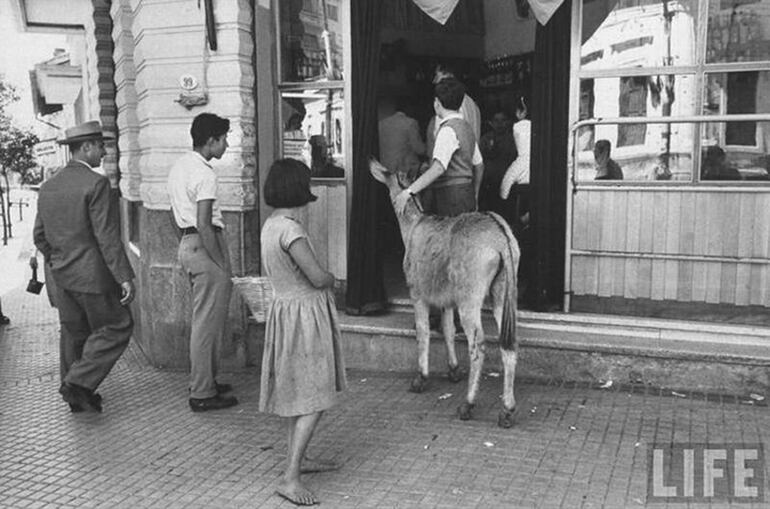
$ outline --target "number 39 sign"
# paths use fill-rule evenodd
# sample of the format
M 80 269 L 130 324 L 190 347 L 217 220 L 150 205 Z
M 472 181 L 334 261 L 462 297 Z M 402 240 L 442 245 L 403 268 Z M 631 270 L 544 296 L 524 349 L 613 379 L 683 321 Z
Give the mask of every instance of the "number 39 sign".
M 198 87 L 198 83 L 197 79 L 193 76 L 189 74 L 186 74 L 179 77 L 179 84 L 181 88 L 187 91 L 191 91 Z

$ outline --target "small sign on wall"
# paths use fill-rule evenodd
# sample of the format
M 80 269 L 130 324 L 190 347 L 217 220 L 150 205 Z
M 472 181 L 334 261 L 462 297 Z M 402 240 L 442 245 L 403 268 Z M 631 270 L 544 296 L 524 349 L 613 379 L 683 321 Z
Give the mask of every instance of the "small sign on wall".
M 180 96 L 174 101 L 179 103 L 188 109 L 190 109 L 195 106 L 200 106 L 208 103 L 208 97 L 206 92 L 200 88 L 197 78 L 191 74 L 184 74 L 179 77 L 178 82 L 181 89 Z

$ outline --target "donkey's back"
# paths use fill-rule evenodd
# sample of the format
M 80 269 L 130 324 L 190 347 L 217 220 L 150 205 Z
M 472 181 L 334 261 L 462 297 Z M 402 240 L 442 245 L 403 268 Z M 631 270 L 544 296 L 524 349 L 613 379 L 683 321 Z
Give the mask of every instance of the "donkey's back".
M 502 268 L 503 258 L 509 253 L 518 262 L 519 249 L 507 224 L 499 215 L 489 212 L 471 212 L 452 217 L 424 216 L 414 227 L 408 238 L 404 260 L 404 272 L 413 298 L 423 300 L 436 307 L 458 307 L 463 303 L 482 303 L 495 277 Z

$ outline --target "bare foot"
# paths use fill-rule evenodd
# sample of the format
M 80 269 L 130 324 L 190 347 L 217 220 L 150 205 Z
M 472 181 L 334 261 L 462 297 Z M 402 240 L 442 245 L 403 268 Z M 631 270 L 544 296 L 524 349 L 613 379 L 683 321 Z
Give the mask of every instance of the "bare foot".
M 288 500 L 296 505 L 301 505 L 305 506 L 318 504 L 319 502 L 313 493 L 304 487 L 299 481 L 291 482 L 282 481 L 276 489 L 275 493 L 280 496 Z
M 306 456 L 302 461 L 300 471 L 302 473 L 316 473 L 334 471 L 340 469 L 341 465 L 334 461 L 318 459 L 313 459 Z

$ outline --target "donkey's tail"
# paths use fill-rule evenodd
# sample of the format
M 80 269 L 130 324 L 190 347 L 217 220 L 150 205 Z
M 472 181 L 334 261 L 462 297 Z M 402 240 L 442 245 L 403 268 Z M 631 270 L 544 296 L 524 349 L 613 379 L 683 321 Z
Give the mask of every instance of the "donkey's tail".
M 520 253 L 518 244 L 507 222 L 497 214 L 489 212 L 488 214 L 498 225 L 506 237 L 506 247 L 501 253 L 505 275 L 505 283 L 502 318 L 499 337 L 501 349 L 514 350 L 516 343 L 517 285 L 517 275 Z

